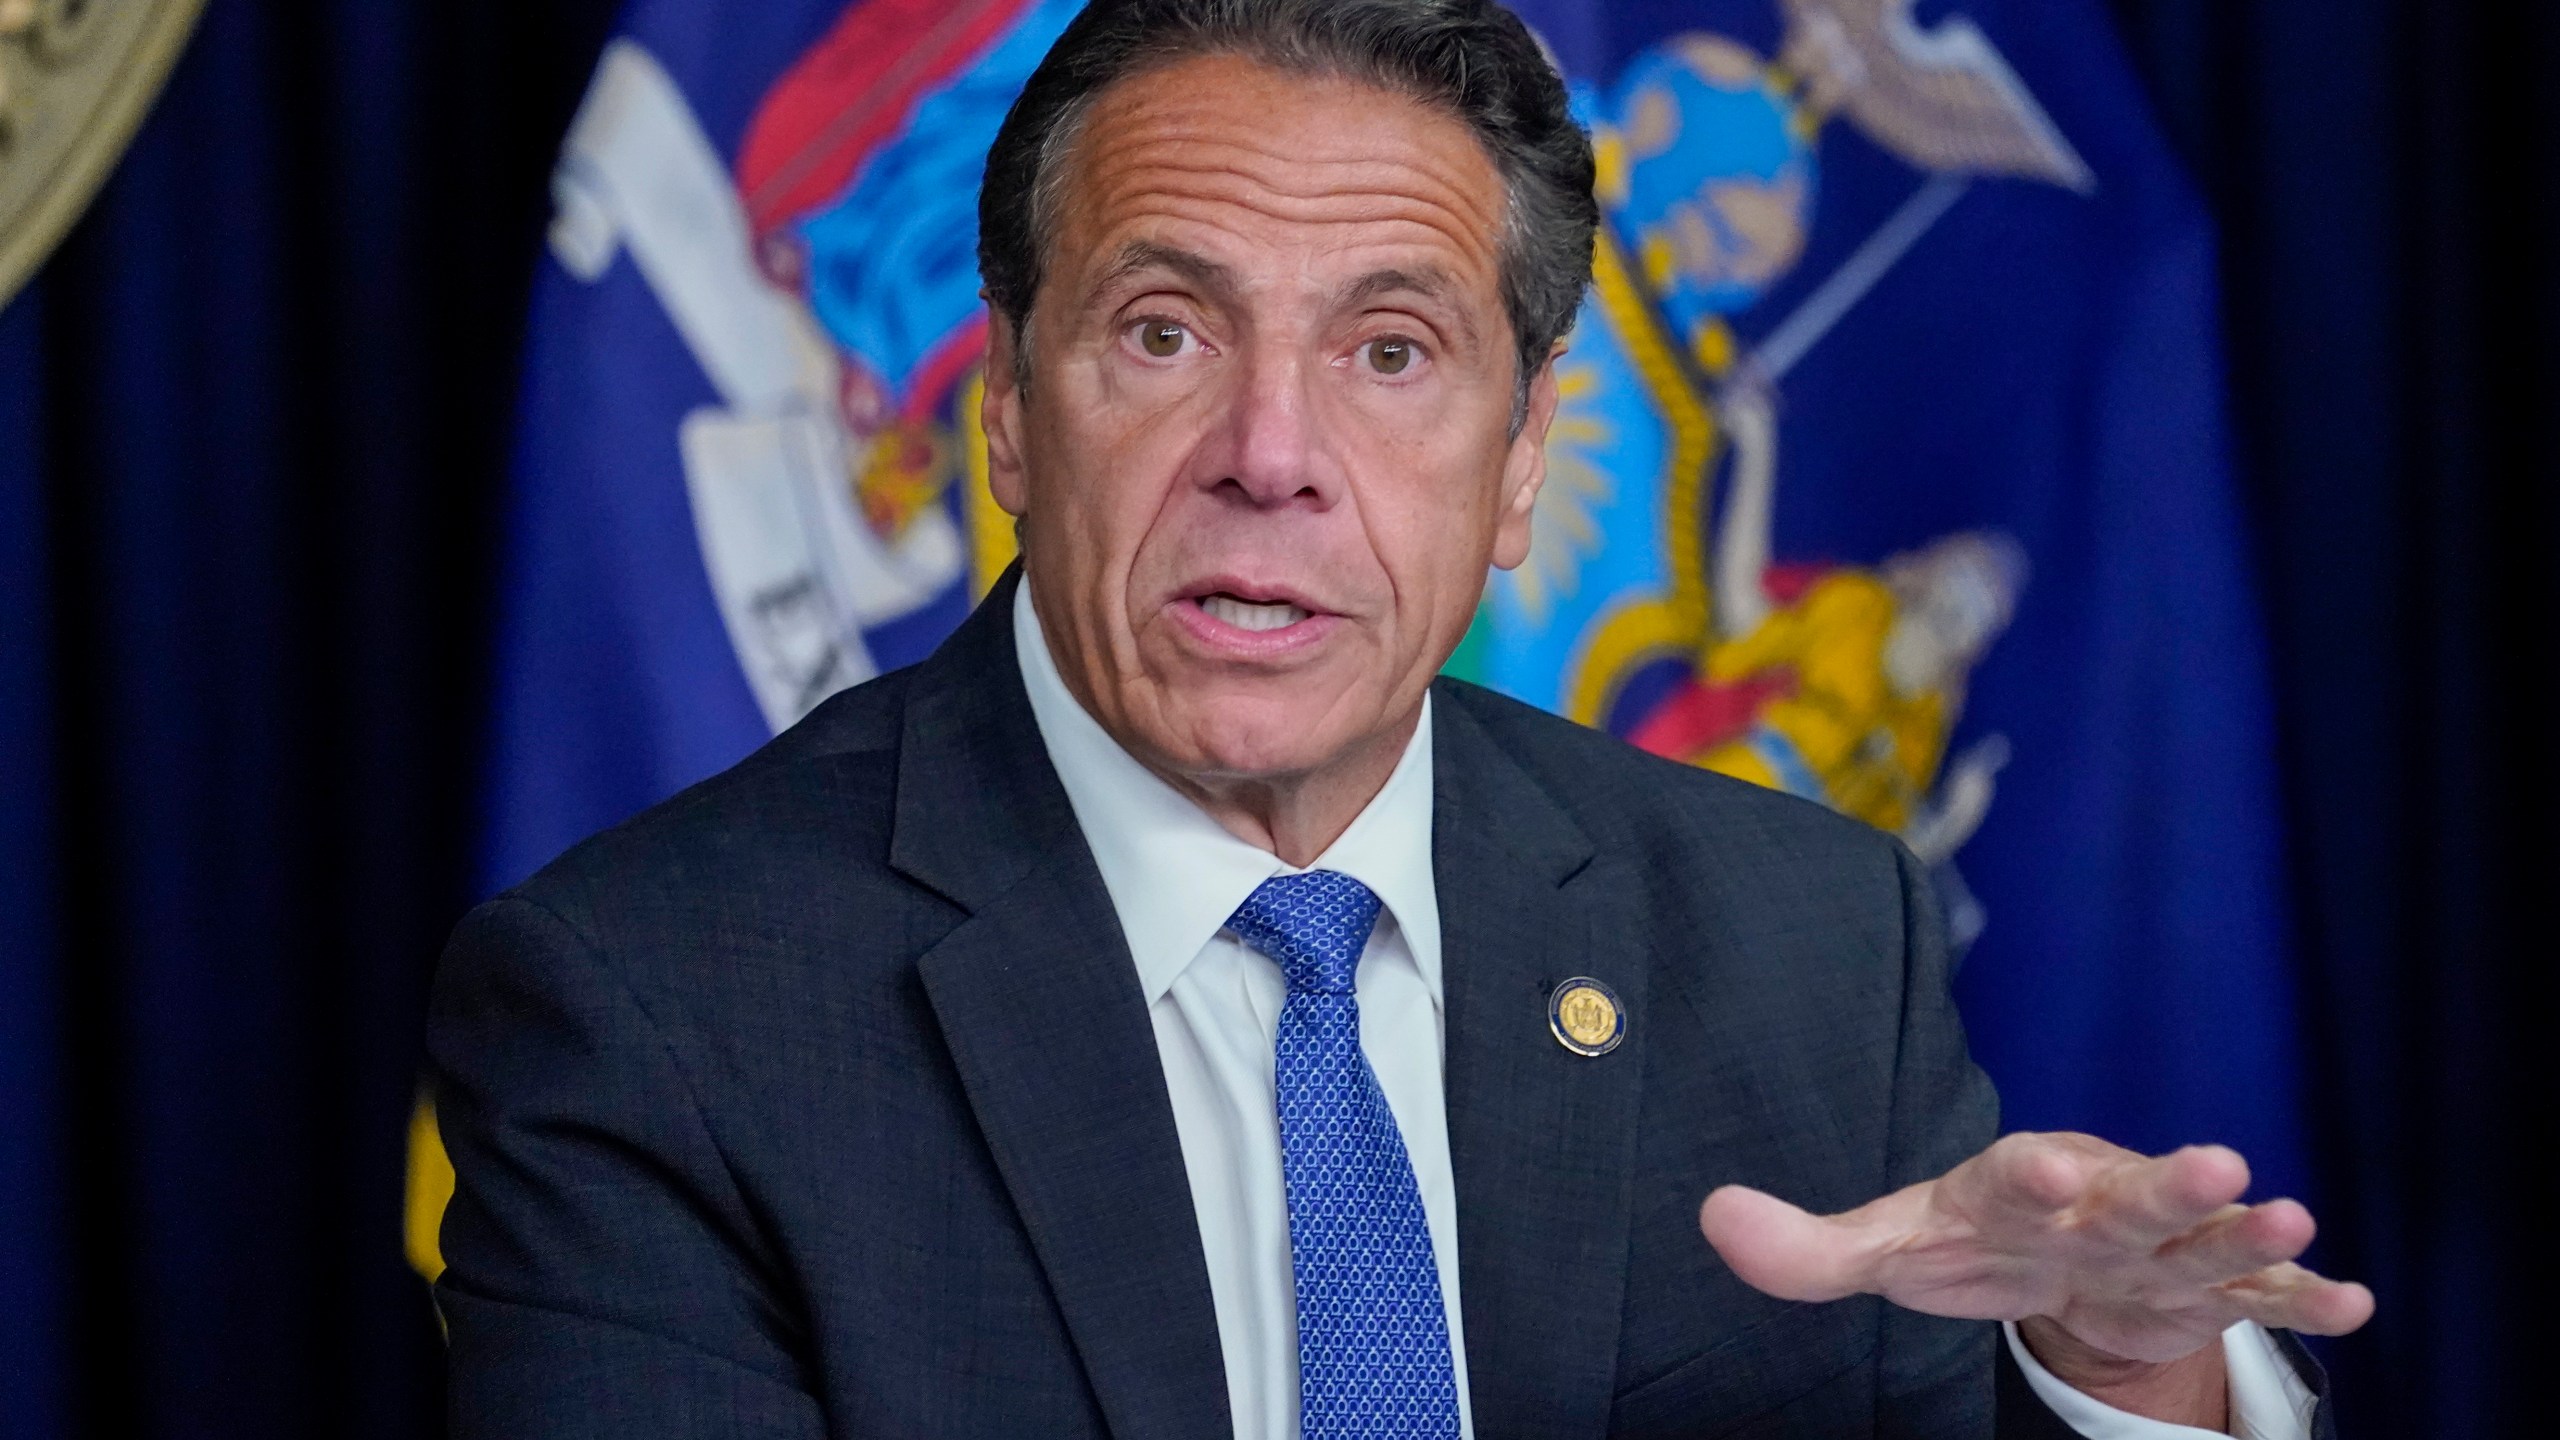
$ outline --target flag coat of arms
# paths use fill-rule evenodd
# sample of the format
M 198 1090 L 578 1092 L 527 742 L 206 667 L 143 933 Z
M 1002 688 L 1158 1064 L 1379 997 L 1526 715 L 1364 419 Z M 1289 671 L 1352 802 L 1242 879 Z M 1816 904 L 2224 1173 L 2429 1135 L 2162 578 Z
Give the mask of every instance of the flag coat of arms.
M 2264 666 L 2223 440 L 2209 227 L 2148 117 L 2096 0 L 1685 0 L 1530 0 L 1518 7 L 1556 55 L 1595 143 L 1604 221 L 1584 315 L 1570 336 L 1529 562 L 1495 577 L 1450 670 L 1674 758 L 1796 793 L 1898 833 L 1937 873 L 1966 960 L 1958 982 L 1977 1054 L 2002 1087 L 2013 1128 L 2086 1128 L 2147 1149 L 2206 1139 L 2239 1145 L 2274 1185 L 2302 1178 Z M 809 0 L 741 8 L 695 0 L 637 0 L 607 49 L 561 153 L 528 360 L 490 788 L 487 883 L 511 883 L 575 840 L 732 763 L 835 691 L 925 656 L 1012 558 L 1011 524 L 988 500 L 975 415 L 985 323 L 975 267 L 977 183 L 1005 109 L 1080 0 Z

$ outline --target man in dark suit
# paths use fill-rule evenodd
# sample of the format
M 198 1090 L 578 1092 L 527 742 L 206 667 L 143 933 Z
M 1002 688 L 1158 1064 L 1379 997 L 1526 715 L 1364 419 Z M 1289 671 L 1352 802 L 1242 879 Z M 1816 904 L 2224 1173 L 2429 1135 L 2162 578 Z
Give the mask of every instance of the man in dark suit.
M 2029 1436 L 2306 1435 L 2319 1425 L 2316 1377 L 2277 1328 L 2352 1329 L 2371 1297 L 2294 1267 L 2311 1223 L 2290 1201 L 2246 1208 L 2240 1158 L 2208 1148 L 2150 1160 L 2080 1136 L 1995 1136 L 1996 1100 L 1965 1052 L 1928 885 L 1892 839 L 1803 803 L 1669 764 L 1435 674 L 1473 614 L 1487 568 L 1523 560 L 1555 398 L 1552 359 L 1588 277 L 1593 162 L 1553 72 L 1507 12 L 1469 0 L 1105 0 L 1070 27 L 1006 121 L 982 193 L 982 266 L 994 315 L 985 420 L 994 493 L 1019 519 L 1025 560 L 933 660 L 843 694 L 744 765 L 589 843 L 466 920 L 440 975 L 430 1040 L 458 1188 L 443 1234 L 456 1433 L 468 1436 Z

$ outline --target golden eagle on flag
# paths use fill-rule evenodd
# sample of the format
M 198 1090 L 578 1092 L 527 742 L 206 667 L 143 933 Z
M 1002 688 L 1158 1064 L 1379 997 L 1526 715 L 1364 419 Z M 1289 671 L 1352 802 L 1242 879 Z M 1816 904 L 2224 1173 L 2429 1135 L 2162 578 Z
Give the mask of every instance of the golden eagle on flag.
M 1714 33 L 1680 33 L 1645 50 L 1607 87 L 1576 85 L 1577 108 L 1594 137 L 1604 218 L 1592 294 L 1559 368 L 1560 398 L 1529 563 L 1493 577 L 1484 612 L 1454 668 L 1523 699 L 1623 736 L 1654 752 L 1821 801 L 1901 834 L 1927 861 L 1944 863 L 1981 822 L 2006 746 L 1996 736 L 1979 743 L 1940 781 L 1968 673 L 2009 621 L 2027 568 L 2020 547 L 1997 533 L 1952 534 L 1869 566 L 1790 563 L 1772 555 L 1774 493 L 1783 475 L 1773 411 L 1785 373 L 1955 202 L 1971 174 L 2012 174 L 2080 190 L 2093 183 L 2086 167 L 1980 32 L 1959 18 L 1922 31 L 1905 0 L 1787 0 L 1786 45 L 1774 59 Z M 1819 195 L 1819 132 L 1841 118 L 1933 179 L 1756 347 L 1743 348 L 1727 318 L 1756 304 L 1801 262 Z

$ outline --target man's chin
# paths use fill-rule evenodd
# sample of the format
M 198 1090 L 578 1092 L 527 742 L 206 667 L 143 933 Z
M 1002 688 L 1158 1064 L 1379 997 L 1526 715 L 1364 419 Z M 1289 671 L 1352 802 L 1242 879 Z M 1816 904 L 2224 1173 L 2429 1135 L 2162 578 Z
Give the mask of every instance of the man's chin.
M 1340 710 L 1309 704 L 1306 694 L 1279 698 L 1245 697 L 1195 705 L 1173 730 L 1184 737 L 1177 760 L 1181 767 L 1202 779 L 1232 782 L 1261 780 L 1284 781 L 1314 773 L 1364 751 L 1379 737 L 1367 729 L 1345 725 Z

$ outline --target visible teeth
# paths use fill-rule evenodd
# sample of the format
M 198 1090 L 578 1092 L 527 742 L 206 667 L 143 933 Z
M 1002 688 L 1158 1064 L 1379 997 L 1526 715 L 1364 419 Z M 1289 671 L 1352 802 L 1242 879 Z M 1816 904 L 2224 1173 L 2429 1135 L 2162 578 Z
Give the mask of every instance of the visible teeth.
M 1249 631 L 1276 630 L 1309 618 L 1309 612 L 1290 603 L 1253 603 L 1223 594 L 1216 594 L 1201 598 L 1200 606 L 1211 617 L 1234 627 Z

